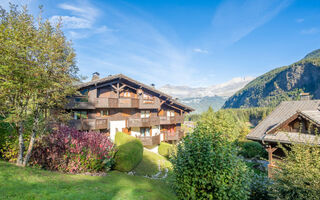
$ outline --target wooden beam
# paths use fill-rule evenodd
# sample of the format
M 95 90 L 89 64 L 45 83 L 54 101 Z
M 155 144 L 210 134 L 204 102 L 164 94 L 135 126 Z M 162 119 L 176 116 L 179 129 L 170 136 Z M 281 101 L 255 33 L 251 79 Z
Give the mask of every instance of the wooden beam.
M 117 94 L 118 99 L 120 95 L 119 84 L 119 80 L 117 83 L 117 90 L 116 88 Z
M 113 86 L 111 85 L 117 82 L 114 81 L 112 82 L 106 83 L 99 85 L 96 86 L 96 88 L 99 88 L 107 86 Z
M 117 92 L 117 87 L 116 87 L 113 85 L 111 85 L 113 89 L 115 89 Z

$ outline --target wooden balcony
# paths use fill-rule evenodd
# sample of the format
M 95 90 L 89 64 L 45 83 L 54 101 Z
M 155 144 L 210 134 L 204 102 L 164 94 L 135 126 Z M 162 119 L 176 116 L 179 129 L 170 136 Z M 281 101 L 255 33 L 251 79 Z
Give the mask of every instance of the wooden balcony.
M 76 96 L 78 97 L 74 97 L 70 98 L 68 104 L 66 105 L 66 109 L 95 109 L 95 103 L 89 100 L 88 97 L 84 96 Z
M 69 123 L 70 126 L 76 128 L 78 130 L 91 130 L 108 129 L 109 127 L 109 120 L 107 119 L 80 119 L 78 120 L 71 120 Z
M 151 117 L 147 118 L 128 118 L 128 127 L 150 127 L 155 125 L 159 125 L 160 122 L 159 117 Z
M 150 109 L 159 109 L 160 107 L 160 101 L 158 98 L 150 99 L 140 99 L 127 97 L 115 98 L 104 97 L 94 98 L 91 99 L 87 97 L 82 96 L 80 97 L 74 97 L 70 98 L 69 102 L 66 107 L 66 109 L 85 109 L 106 108 L 129 108 Z
M 139 140 L 140 138 L 140 140 L 144 146 L 148 146 L 159 145 L 160 143 L 160 134 L 159 134 L 155 136 L 136 136 Z
M 160 99 L 158 98 L 155 98 L 151 99 L 139 99 L 139 109 L 160 109 Z
M 124 98 L 126 97 L 118 98 L 110 98 L 98 97 L 100 98 L 96 98 L 95 105 L 96 108 L 138 108 L 139 106 L 139 99 L 133 98 Z
M 178 115 L 171 117 L 166 116 L 162 116 L 158 117 L 160 118 L 160 124 L 163 125 L 170 124 L 174 124 L 183 123 L 184 121 L 184 116 L 182 115 Z
M 167 141 L 178 141 L 184 137 L 184 132 L 181 130 L 177 130 L 179 131 L 171 132 L 166 131 L 162 132 L 164 135 L 164 140 Z

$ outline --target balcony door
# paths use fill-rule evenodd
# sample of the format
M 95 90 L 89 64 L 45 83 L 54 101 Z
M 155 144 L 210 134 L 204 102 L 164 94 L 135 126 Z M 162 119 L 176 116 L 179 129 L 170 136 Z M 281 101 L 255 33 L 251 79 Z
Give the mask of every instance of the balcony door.
M 152 136 L 151 133 L 150 128 L 148 128 L 142 127 L 141 129 L 140 127 L 140 132 L 142 136 Z
M 120 120 L 122 121 L 110 121 L 110 137 L 113 141 L 115 140 L 115 136 L 116 132 L 121 131 L 125 128 L 126 128 L 126 121 L 124 120 Z

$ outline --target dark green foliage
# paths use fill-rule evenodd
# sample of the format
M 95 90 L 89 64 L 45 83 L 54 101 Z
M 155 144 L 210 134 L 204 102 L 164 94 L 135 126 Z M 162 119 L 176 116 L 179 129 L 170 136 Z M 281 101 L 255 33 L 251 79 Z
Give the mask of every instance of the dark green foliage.
M 161 142 L 158 148 L 158 153 L 163 156 L 168 158 L 174 150 L 174 145 L 164 142 Z
M 320 199 L 320 157 L 320 148 L 317 146 L 309 144 L 294 144 L 289 148 L 292 150 L 288 151 L 283 147 L 280 148 L 285 152 L 286 156 L 282 161 L 276 163 L 277 167 L 273 176 L 273 180 L 272 191 L 276 199 L 283 200 L 291 200 L 295 199 L 304 200 L 316 200 Z
M 265 74 L 264 74 L 252 81 L 226 101 L 223 108 L 236 108 L 259 107 L 273 107 L 278 105 L 281 101 L 288 100 L 299 100 L 301 91 L 308 92 L 316 99 L 320 98 L 320 77 L 315 74 L 320 74 L 320 58 L 318 57 L 319 51 L 315 51 L 308 55 L 303 59 L 291 65 L 277 68 Z
M 117 132 L 115 137 L 115 141 L 117 146 L 117 151 L 115 155 L 115 169 L 119 171 L 126 172 L 128 172 L 135 168 L 141 161 L 143 156 L 143 146 L 140 140 L 121 132 Z
M 243 141 L 245 142 L 240 142 L 240 150 L 239 154 L 246 158 L 250 158 L 267 159 L 268 155 L 267 152 L 260 143 L 252 141 Z
M 250 178 L 249 171 L 245 164 L 238 157 L 234 147 L 222 137 L 220 133 L 214 132 L 211 124 L 200 123 L 194 131 L 194 132 L 184 138 L 184 140 L 177 147 L 177 154 L 172 159 L 173 166 L 174 184 L 177 194 L 180 199 L 232 199 L 230 200 L 238 199 L 244 200 L 249 198 L 250 188 Z
M 250 200 L 272 200 L 273 198 L 271 195 L 270 191 L 271 181 L 266 175 L 263 175 L 253 174 L 252 178 L 251 187 Z

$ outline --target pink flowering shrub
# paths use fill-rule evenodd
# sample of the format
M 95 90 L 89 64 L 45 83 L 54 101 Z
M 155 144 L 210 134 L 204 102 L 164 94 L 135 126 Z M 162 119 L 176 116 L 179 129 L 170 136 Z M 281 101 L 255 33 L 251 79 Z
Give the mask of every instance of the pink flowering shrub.
M 110 139 L 105 135 L 101 133 L 90 131 L 91 132 L 78 131 L 70 127 L 63 126 L 52 133 L 41 138 L 37 143 L 33 151 L 32 160 L 32 164 L 41 166 L 44 168 L 52 170 L 56 170 L 73 173 L 86 172 L 97 172 L 110 169 L 114 162 L 114 158 L 113 158 L 115 151 L 114 145 Z

